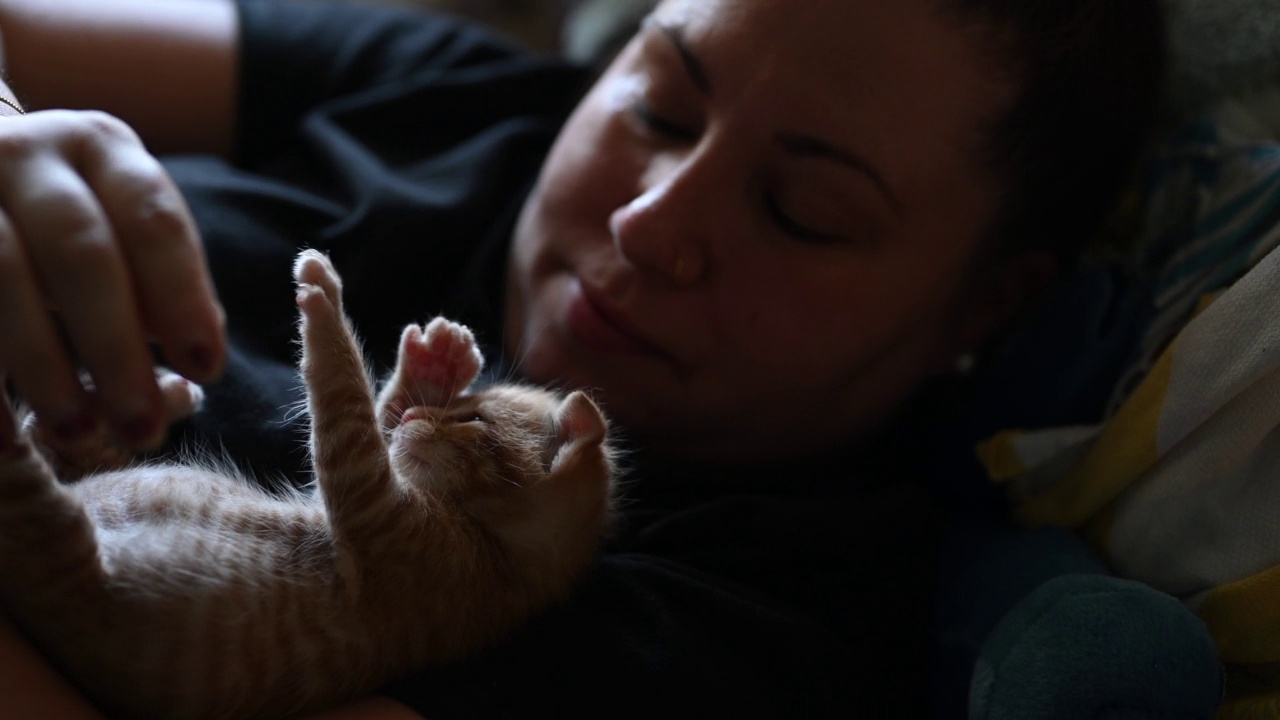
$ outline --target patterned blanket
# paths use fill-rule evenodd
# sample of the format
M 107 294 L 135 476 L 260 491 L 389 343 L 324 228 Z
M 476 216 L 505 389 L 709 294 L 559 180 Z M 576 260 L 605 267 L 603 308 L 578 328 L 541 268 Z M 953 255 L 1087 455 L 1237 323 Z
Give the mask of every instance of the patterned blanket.
M 1184 600 L 1206 622 L 1228 669 L 1227 695 L 1218 718 L 1280 717 L 1280 249 L 1280 144 L 1267 108 L 1274 98 L 1248 108 L 1226 103 L 1171 142 L 1154 167 L 1146 207 L 1148 233 L 1137 267 L 1148 268 L 1146 282 L 1156 308 L 1144 338 L 1142 358 L 1120 382 L 1105 421 L 1094 426 L 1004 431 L 978 448 L 989 476 L 1007 488 L 1017 519 L 1027 525 L 1058 525 L 1078 529 L 1107 560 L 1117 574 L 1144 582 Z

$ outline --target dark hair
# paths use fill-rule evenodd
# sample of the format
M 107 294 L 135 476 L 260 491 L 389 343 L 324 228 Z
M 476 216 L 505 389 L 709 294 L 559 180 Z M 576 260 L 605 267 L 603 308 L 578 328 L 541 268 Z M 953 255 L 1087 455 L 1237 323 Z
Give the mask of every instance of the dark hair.
M 1164 21 L 1159 0 L 938 0 L 940 9 L 980 34 L 994 63 L 1019 85 L 1013 102 L 987 129 L 985 150 L 1005 194 L 988 235 L 994 249 L 1003 257 L 1025 250 L 1044 250 L 1069 263 L 1104 233 L 1149 138 L 1162 95 L 1166 57 Z

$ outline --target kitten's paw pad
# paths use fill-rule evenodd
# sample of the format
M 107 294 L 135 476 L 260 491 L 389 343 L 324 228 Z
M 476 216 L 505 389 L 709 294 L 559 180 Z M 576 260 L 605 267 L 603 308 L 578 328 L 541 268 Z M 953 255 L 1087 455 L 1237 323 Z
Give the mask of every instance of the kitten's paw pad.
M 192 416 L 204 402 L 204 392 L 200 386 L 175 373 L 166 369 L 157 369 L 157 381 L 163 401 L 167 420 L 171 423 Z
M 421 329 L 411 326 L 406 331 L 402 339 L 401 360 L 409 376 L 419 383 L 429 383 L 440 386 L 452 391 L 459 391 L 471 384 L 483 366 L 483 359 L 472 332 L 461 324 L 442 318 L 436 318 Z
M 293 271 L 294 277 L 298 285 L 297 302 L 305 310 L 318 310 L 326 303 L 336 309 L 341 308 L 341 280 L 330 260 L 324 253 L 313 249 L 301 251 L 295 260 Z

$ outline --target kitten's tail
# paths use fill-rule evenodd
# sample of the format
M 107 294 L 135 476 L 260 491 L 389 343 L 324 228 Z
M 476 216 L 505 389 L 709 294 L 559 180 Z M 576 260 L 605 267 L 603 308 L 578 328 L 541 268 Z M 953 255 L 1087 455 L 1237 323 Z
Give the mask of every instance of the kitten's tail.
M 82 503 L 56 479 L 52 470 L 26 438 L 0 457 L 0 596 L 8 609 L 23 616 L 25 606 L 42 606 L 67 598 L 86 599 L 86 593 L 102 592 L 104 572 L 93 527 Z

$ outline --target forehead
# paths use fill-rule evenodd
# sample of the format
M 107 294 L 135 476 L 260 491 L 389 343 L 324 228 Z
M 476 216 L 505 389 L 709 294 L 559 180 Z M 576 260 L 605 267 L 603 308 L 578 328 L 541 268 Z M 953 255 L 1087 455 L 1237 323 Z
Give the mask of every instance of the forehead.
M 810 132 L 882 157 L 885 172 L 900 185 L 916 183 L 917 168 L 928 168 L 927 175 L 938 172 L 939 153 L 955 156 L 957 164 L 973 160 L 988 120 L 1003 108 L 1011 93 L 1010 83 L 991 72 L 991 64 L 980 51 L 977 38 L 935 11 L 933 0 L 665 0 L 653 14 L 661 26 L 676 28 L 705 67 L 715 93 L 733 101 L 760 122 Z

